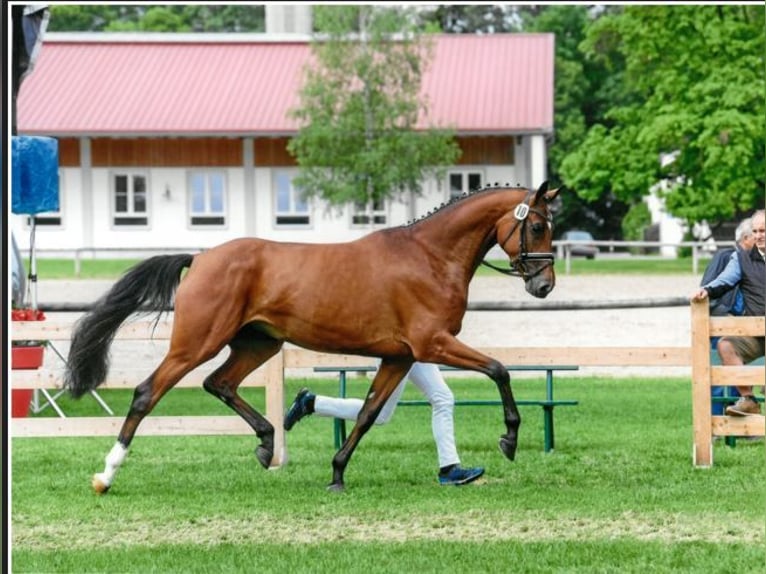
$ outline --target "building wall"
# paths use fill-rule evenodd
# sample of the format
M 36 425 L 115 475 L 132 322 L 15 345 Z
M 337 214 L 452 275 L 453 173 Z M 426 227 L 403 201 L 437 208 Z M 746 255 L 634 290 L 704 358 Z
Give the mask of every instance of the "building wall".
M 96 138 L 91 140 L 62 140 L 60 147 L 60 226 L 37 226 L 36 247 L 41 250 L 91 248 L 207 248 L 241 236 L 256 236 L 279 241 L 330 242 L 353 240 L 370 232 L 370 226 L 353 226 L 351 207 L 334 208 L 317 199 L 311 202 L 311 225 L 306 228 L 279 228 L 274 223 L 274 176 L 278 170 L 298 170 L 284 148 L 287 138 L 258 138 L 250 141 L 230 138 L 190 139 L 167 138 L 145 139 L 117 138 Z M 546 159 L 542 136 L 505 136 L 497 138 L 479 137 L 459 138 L 464 153 L 460 161 L 453 169 L 481 173 L 483 184 L 520 185 L 536 189 L 544 178 Z M 225 174 L 227 193 L 227 220 L 224 228 L 192 228 L 189 224 L 189 169 L 221 169 Z M 141 170 L 146 173 L 150 224 L 147 228 L 114 227 L 111 220 L 112 180 L 115 171 Z M 449 199 L 448 178 L 438 181 L 431 179 L 424 183 L 422 197 L 406 194 L 387 203 L 387 226 L 404 224 L 433 210 Z M 20 248 L 28 249 L 30 237 L 27 216 L 11 215 L 10 224 Z

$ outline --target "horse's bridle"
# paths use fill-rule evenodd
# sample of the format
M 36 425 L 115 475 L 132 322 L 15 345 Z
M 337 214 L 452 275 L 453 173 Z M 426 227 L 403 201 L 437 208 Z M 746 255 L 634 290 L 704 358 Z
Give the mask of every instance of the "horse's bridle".
M 529 191 L 523 201 L 514 209 L 514 216 L 516 220 L 503 241 L 499 243 L 501 249 L 509 241 L 516 229 L 520 228 L 519 249 L 519 255 L 514 259 L 510 261 L 510 268 L 506 269 L 498 267 L 483 259 L 480 263 L 504 274 L 521 277 L 525 280 L 533 278 L 555 262 L 553 252 L 544 253 L 526 252 L 526 222 L 530 212 L 537 214 L 552 225 L 552 215 L 543 213 L 535 208 L 528 206 L 532 191 Z M 542 261 L 547 262 L 530 274 L 525 263 L 532 261 Z

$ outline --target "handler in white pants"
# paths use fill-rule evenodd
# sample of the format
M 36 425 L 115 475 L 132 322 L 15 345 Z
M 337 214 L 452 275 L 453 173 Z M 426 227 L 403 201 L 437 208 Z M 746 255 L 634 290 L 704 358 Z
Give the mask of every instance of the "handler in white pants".
M 446 383 L 438 367 L 434 364 L 416 362 L 385 403 L 374 423 L 380 425 L 388 423 L 394 412 L 405 385 L 408 380 L 417 386 L 432 406 L 432 430 L 436 444 L 440 469 L 439 474 L 439 482 L 443 485 L 460 485 L 470 483 L 484 474 L 483 467 L 469 468 L 462 468 L 455 444 L 453 410 L 454 412 L 454 395 Z M 314 394 L 304 387 L 299 392 L 285 415 L 284 428 L 289 431 L 295 423 L 304 417 L 313 413 L 323 416 L 355 421 L 362 407 L 364 401 L 356 398 L 340 398 Z

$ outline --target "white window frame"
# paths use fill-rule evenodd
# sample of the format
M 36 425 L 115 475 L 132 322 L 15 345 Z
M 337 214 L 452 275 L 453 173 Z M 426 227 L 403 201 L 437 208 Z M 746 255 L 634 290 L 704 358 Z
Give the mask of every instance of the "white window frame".
M 110 215 L 112 227 L 118 229 L 146 229 L 150 227 L 151 219 L 151 190 L 150 179 L 148 170 L 132 169 L 111 170 L 110 177 L 111 196 Z M 127 193 L 127 210 L 117 212 L 117 181 L 119 177 L 127 177 L 129 182 Z M 145 186 L 145 211 L 139 211 L 135 209 L 136 200 L 135 181 L 137 177 L 143 177 Z
M 373 204 L 372 217 L 374 224 L 370 226 L 369 215 L 367 212 L 367 204 L 362 202 L 353 202 L 351 212 L 351 227 L 355 229 L 364 228 L 386 228 L 388 221 L 388 210 L 389 204 L 388 200 L 378 200 Z
M 189 170 L 187 179 L 188 183 L 187 203 L 188 215 L 187 221 L 189 228 L 194 229 L 226 228 L 228 224 L 228 182 L 226 170 L 202 169 Z M 204 179 L 203 200 L 202 210 L 195 211 L 194 204 L 194 180 L 199 177 Z M 220 210 L 213 208 L 212 185 L 212 177 L 219 177 L 222 185 L 221 196 L 222 205 Z
M 274 169 L 272 180 L 272 222 L 274 227 L 279 229 L 294 228 L 307 229 L 313 226 L 312 206 L 310 201 L 301 197 L 303 192 L 293 184 L 293 180 L 299 172 L 294 169 Z M 280 202 L 280 195 L 287 193 L 287 201 L 285 206 L 284 202 Z
M 450 170 L 447 174 L 447 183 L 446 187 L 447 201 L 482 187 L 485 185 L 485 178 L 484 171 L 480 169 L 463 169 L 459 170 Z M 461 178 L 458 190 L 453 185 L 456 178 Z M 474 180 L 477 176 L 479 180 L 478 185 L 473 185 Z

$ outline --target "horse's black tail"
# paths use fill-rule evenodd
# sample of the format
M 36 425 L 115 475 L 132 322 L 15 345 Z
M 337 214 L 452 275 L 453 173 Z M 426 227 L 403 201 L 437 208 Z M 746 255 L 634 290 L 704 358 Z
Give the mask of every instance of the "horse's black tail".
M 77 398 L 94 389 L 105 380 L 109 368 L 109 350 L 115 334 L 122 323 L 134 312 L 160 313 L 170 307 L 176 289 L 180 281 L 182 270 L 191 265 L 194 256 L 189 254 L 155 256 L 143 261 L 127 271 L 113 286 L 74 326 L 63 386 L 68 389 L 73 397 Z

